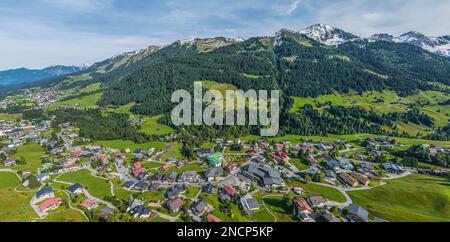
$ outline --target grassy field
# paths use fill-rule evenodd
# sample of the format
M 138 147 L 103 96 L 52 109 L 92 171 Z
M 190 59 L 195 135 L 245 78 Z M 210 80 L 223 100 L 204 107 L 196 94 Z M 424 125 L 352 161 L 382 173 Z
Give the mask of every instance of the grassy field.
M 82 170 L 74 172 L 66 173 L 60 176 L 58 180 L 66 182 L 74 183 L 78 183 L 84 186 L 92 196 L 102 199 L 106 196 L 111 196 L 110 185 L 108 181 L 98 178 L 92 176 L 89 171 L 85 170 Z
M 47 109 L 49 110 L 53 110 L 61 106 L 69 106 L 76 105 L 81 107 L 90 108 L 94 108 L 98 107 L 97 103 L 100 99 L 102 95 L 102 93 L 96 93 L 88 95 L 72 99 L 63 101 L 59 101 L 54 104 Z
M 388 184 L 371 190 L 363 191 L 356 191 L 348 192 L 354 203 L 363 207 L 369 211 L 373 217 L 373 215 L 392 221 L 409 221 L 413 222 L 418 221 L 450 221 L 450 180 L 419 175 L 411 175 L 406 177 L 394 180 L 389 180 Z
M 306 170 L 310 168 L 309 166 L 299 159 L 295 158 L 291 160 L 291 163 L 295 166 L 301 171 L 302 170 Z
M 450 105 L 438 105 L 439 102 L 448 100 L 449 96 L 443 92 L 429 90 L 427 91 L 420 91 L 419 93 L 405 97 L 401 97 L 392 91 L 379 92 L 375 91 L 366 92 L 361 95 L 355 93 L 343 94 L 335 93 L 333 94 L 320 96 L 316 98 L 306 98 L 294 97 L 294 104 L 290 111 L 294 112 L 304 105 L 309 104 L 315 107 L 320 103 L 330 102 L 334 105 L 349 107 L 358 107 L 379 113 L 402 112 L 406 112 L 409 108 L 409 104 L 420 104 L 422 105 L 420 109 L 425 113 L 432 117 L 436 126 L 441 127 L 447 125 L 450 117 Z M 403 124 L 398 127 L 400 131 L 405 131 L 414 134 L 418 131 L 422 132 L 427 131 L 425 126 L 420 126 L 417 131 L 417 126 L 413 127 Z
M 141 127 L 141 131 L 149 135 L 167 135 L 172 133 L 173 131 L 174 130 L 170 127 L 165 125 L 158 124 L 157 121 L 162 117 L 160 116 L 157 116 L 153 117 L 145 117 L 145 119 Z
M 45 155 L 45 151 L 44 150 L 40 145 L 35 143 L 30 143 L 32 144 L 27 144 L 18 148 L 17 153 L 13 155 L 14 158 L 19 159 L 25 158 L 26 163 L 27 164 L 14 166 L 11 168 L 19 171 L 25 171 L 36 172 L 39 167 L 40 169 L 41 165 L 41 157 Z
M 126 140 L 109 140 L 105 141 L 96 141 L 92 143 L 95 144 L 114 149 L 122 150 L 129 149 L 132 151 L 139 149 L 143 150 L 147 150 L 151 148 L 155 148 L 157 150 L 161 150 L 165 147 L 166 143 L 162 142 L 150 142 L 141 144 L 137 144 L 132 141 Z
M 278 217 L 277 218 L 277 222 L 292 222 L 296 221 L 296 220 L 292 213 L 292 208 L 287 207 L 283 200 L 284 194 L 265 194 L 258 190 L 253 196 L 258 202 L 262 210 L 255 213 L 251 216 L 258 222 L 274 221 L 274 216 Z M 293 195 L 289 197 L 293 200 Z M 270 212 L 266 210 L 269 208 Z
M 287 140 L 293 143 L 299 143 L 301 139 L 308 139 L 314 141 L 335 141 L 340 139 L 344 139 L 348 141 L 354 141 L 360 139 L 365 139 L 369 137 L 388 137 L 386 136 L 375 135 L 369 134 L 353 134 L 349 135 L 329 135 L 325 137 L 321 136 L 311 136 L 289 135 L 283 136 L 273 139 L 278 142 L 285 140 Z M 450 147 L 450 142 L 448 141 L 422 140 L 424 139 L 414 139 L 395 137 L 389 137 L 395 139 L 398 143 L 407 145 L 424 144 L 435 144 L 446 148 Z
M 4 113 L 0 113 L 0 120 L 11 121 L 16 121 L 21 119 L 21 115 L 17 114 L 10 114 Z
M 180 151 L 181 147 L 181 144 L 177 143 L 169 143 L 163 148 L 167 151 L 161 156 L 161 160 L 164 161 L 165 161 L 170 158 L 173 157 L 177 158 L 179 160 L 185 159 L 184 158 Z
M 236 204 L 231 204 L 230 207 L 230 213 L 225 214 L 221 210 L 220 212 L 219 206 L 220 202 L 218 198 L 217 194 L 209 194 L 204 196 L 203 197 L 205 201 L 205 202 L 211 205 L 216 209 L 212 211 L 212 214 L 216 216 L 225 222 L 250 222 L 251 220 L 245 216 L 242 215 L 241 212 Z
M 302 195 L 308 195 L 319 194 L 321 195 L 328 200 L 342 203 L 346 201 L 345 197 L 336 189 L 330 187 L 324 186 L 319 185 L 311 183 L 306 184 L 298 181 L 289 181 L 288 184 L 291 188 L 296 187 L 300 187 L 304 190 Z
M 14 187 L 15 187 L 21 182 L 15 174 L 11 173 L 0 172 L 0 221 L 5 222 L 18 222 L 31 221 L 38 218 L 37 214 L 33 210 L 29 203 L 34 193 L 19 193 L 14 191 Z

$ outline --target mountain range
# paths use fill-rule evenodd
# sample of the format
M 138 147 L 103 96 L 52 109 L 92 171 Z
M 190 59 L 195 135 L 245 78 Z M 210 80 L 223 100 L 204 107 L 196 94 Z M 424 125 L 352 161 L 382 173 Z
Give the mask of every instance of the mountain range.
M 88 67 L 86 66 L 68 66 L 57 65 L 51 66 L 46 68 L 37 70 L 38 69 L 32 69 L 22 68 L 0 71 L 0 85 L 7 86 L 34 82 L 36 81 L 58 77 L 77 72 L 84 70 Z

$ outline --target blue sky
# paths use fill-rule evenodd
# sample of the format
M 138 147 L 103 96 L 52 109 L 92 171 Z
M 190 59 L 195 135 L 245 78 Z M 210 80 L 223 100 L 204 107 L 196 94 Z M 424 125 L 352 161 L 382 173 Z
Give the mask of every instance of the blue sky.
M 199 0 L 26 0 L 2 0 L 0 4 L 0 70 L 20 67 L 41 68 L 54 64 L 77 65 L 96 62 L 124 52 L 142 48 L 151 45 L 167 44 L 180 39 L 221 36 L 232 37 L 245 37 L 271 35 L 283 27 L 299 30 L 316 23 L 323 23 L 332 25 L 361 36 L 369 36 L 374 33 L 386 32 L 393 34 L 399 34 L 412 30 L 435 36 L 450 33 L 450 0 L 384 0 L 380 1 L 366 0 Z

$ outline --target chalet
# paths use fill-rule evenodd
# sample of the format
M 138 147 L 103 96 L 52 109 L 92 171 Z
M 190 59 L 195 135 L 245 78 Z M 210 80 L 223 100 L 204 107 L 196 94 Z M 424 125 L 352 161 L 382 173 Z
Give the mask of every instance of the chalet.
M 205 170 L 204 174 L 205 180 L 210 181 L 212 181 L 216 179 L 216 177 L 222 177 L 224 173 L 223 168 L 221 167 L 212 167 L 214 168 L 210 168 L 206 170 Z
M 292 212 L 298 216 L 298 218 L 304 219 L 308 217 L 313 210 L 311 208 L 305 199 L 301 198 L 295 198 L 293 201 L 293 209 L 295 210 Z
M 11 159 L 7 159 L 3 161 L 2 160 L 3 165 L 7 167 L 16 165 L 17 164 L 17 160 L 13 158 L 9 158 Z
M 379 150 L 374 150 L 371 152 L 373 156 L 378 157 L 376 156 L 381 156 L 382 154 L 383 153 Z
M 157 181 L 161 181 L 164 177 L 165 176 L 161 173 L 156 173 L 152 176 L 152 180 Z
M 60 198 L 51 198 L 47 200 L 46 201 L 39 205 L 39 210 L 43 213 L 47 213 L 48 211 L 56 209 L 62 202 L 62 199 Z
M 166 207 L 173 213 L 181 211 L 180 210 L 183 206 L 183 200 L 179 197 L 177 197 L 170 200 L 166 203 Z
M 343 159 L 340 159 L 339 162 L 339 167 L 345 170 L 354 170 L 354 166 L 347 160 Z
M 334 160 L 329 160 L 328 159 L 327 164 L 328 167 L 333 169 L 334 168 L 338 168 L 340 167 L 340 163 L 338 161 Z
M 143 201 L 135 198 L 134 199 L 131 195 L 131 198 L 127 208 L 127 210 L 133 217 L 138 218 L 145 219 L 150 217 L 151 213 L 151 212 L 147 207 L 143 205 Z
M 80 205 L 83 209 L 90 210 L 94 209 L 94 208 L 98 207 L 99 204 L 97 200 L 92 198 L 86 198 L 86 199 L 82 201 Z
M 43 173 L 39 174 L 37 177 L 36 175 L 36 179 L 40 182 L 46 181 L 46 180 L 50 179 L 50 175 L 47 173 Z
M 369 215 L 368 211 L 361 207 L 357 205 L 353 204 L 351 204 L 348 209 L 348 215 L 353 221 L 360 222 L 367 222 L 368 220 L 368 215 Z
M 343 172 L 339 174 L 339 178 L 348 185 L 352 187 L 356 187 L 358 185 L 358 181 L 356 179 L 344 172 Z
M 137 169 L 142 168 L 142 162 L 138 161 L 134 163 L 133 164 L 133 169 Z
M 376 169 L 373 166 L 365 162 L 363 162 L 362 164 L 361 162 L 360 169 L 359 167 L 358 172 L 362 173 L 365 174 L 363 173 L 368 173 L 373 171 Z
M 159 191 L 161 184 L 157 182 L 151 182 L 149 185 L 148 189 L 151 191 L 151 190 L 158 191 Z
M 107 207 L 99 211 L 98 216 L 100 218 L 104 220 L 107 220 L 111 215 L 115 214 L 115 210 L 109 207 Z
M 256 210 L 260 209 L 260 207 L 256 199 L 252 198 L 246 198 L 242 197 L 240 200 L 240 202 L 245 211 L 247 211 L 247 212 Z
M 360 183 L 365 186 L 368 186 L 370 182 L 370 180 L 368 178 L 361 174 L 357 172 L 353 172 L 352 171 L 351 176 L 354 178 Z
M 44 188 L 43 188 L 36 193 L 35 196 L 35 203 L 37 203 L 46 199 L 50 198 L 54 198 L 54 194 L 52 188 L 48 187 Z
M 83 189 L 83 187 L 79 184 L 77 183 L 73 185 L 68 188 L 67 189 L 68 192 L 72 194 L 77 194 L 82 193 Z
M 276 151 L 278 152 L 273 152 L 270 154 L 270 158 L 271 157 L 277 161 L 280 162 L 288 162 L 292 159 L 283 151 Z
M 235 196 L 236 192 L 236 190 L 233 186 L 229 185 L 225 185 L 223 189 L 224 193 L 232 197 Z
M 134 185 L 132 189 L 135 191 L 139 191 L 140 192 L 144 191 L 148 189 L 148 185 L 147 183 L 143 181 L 140 181 L 138 182 Z
M 191 209 L 194 215 L 199 216 L 204 213 L 207 209 L 207 205 L 205 201 L 203 199 L 199 199 L 201 200 L 196 201 L 191 204 Z
M 320 195 L 309 195 L 307 198 L 308 203 L 312 206 L 315 207 L 321 207 L 325 206 L 326 202 L 326 200 Z
M 182 173 L 178 179 L 179 182 L 183 182 L 196 183 L 198 182 L 200 177 L 198 173 L 194 171 L 186 171 Z
M 165 197 L 169 199 L 171 199 L 178 196 L 182 193 L 185 192 L 185 188 L 186 189 L 184 185 L 175 185 L 165 193 Z
M 222 221 L 221 219 L 217 217 L 212 214 L 208 214 L 207 218 L 207 222 L 222 222 Z

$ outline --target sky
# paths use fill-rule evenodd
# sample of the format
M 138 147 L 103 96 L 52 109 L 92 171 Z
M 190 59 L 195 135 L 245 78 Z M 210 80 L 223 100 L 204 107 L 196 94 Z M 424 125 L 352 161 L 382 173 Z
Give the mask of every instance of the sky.
M 256 0 L 100 0 L 1 0 L 0 5 L 0 70 L 23 67 L 30 68 L 43 68 L 55 64 L 71 65 L 92 64 L 124 52 L 140 49 L 152 45 L 163 45 L 182 39 L 222 36 L 229 37 L 247 37 L 272 35 L 282 28 L 300 30 L 317 23 L 329 24 L 365 38 L 375 33 L 387 33 L 398 35 L 413 30 L 432 36 L 450 35 L 450 0 L 444 0 Z

